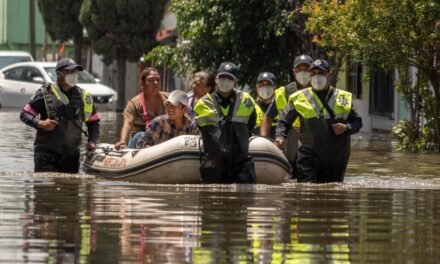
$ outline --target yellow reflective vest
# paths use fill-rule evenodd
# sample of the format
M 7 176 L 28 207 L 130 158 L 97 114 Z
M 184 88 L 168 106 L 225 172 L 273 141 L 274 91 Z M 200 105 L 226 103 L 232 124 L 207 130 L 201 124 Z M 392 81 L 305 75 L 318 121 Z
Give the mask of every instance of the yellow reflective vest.
M 69 100 L 65 94 L 61 92 L 57 84 L 52 82 L 48 88 L 52 94 L 51 96 L 44 86 L 42 89 L 41 87 L 42 91 L 47 113 L 51 119 L 52 112 L 54 108 L 54 104 L 62 104 L 67 105 L 69 104 Z M 84 120 L 85 122 L 89 121 L 93 111 L 93 99 L 89 91 L 83 89 L 79 89 L 81 96 L 82 104 L 83 108 L 82 111 L 84 115 Z M 52 95 L 56 98 L 54 100 L 52 97 Z
M 227 117 L 230 110 L 228 105 L 226 109 L 221 107 L 214 99 L 212 94 L 207 94 L 200 99 L 194 107 L 194 111 L 196 114 L 195 120 L 197 124 L 201 127 L 212 125 L 217 125 Z M 247 124 L 251 115 L 255 108 L 255 103 L 252 97 L 248 93 L 236 90 L 236 98 L 230 119 L 227 121 Z
M 292 103 L 296 111 L 305 119 L 317 118 L 319 117 L 330 118 L 330 115 L 317 95 L 313 91 L 311 87 L 296 92 L 289 97 L 289 103 Z M 336 119 L 341 119 L 346 120 L 351 110 L 352 102 L 352 94 L 346 91 L 345 91 L 331 87 L 330 96 L 328 100 L 328 104 L 329 108 L 333 110 Z

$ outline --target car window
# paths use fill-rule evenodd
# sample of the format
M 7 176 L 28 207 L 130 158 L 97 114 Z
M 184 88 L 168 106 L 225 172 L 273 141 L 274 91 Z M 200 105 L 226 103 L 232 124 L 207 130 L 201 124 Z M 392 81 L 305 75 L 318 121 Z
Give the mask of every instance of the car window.
M 33 80 L 34 77 L 39 77 L 43 78 L 43 77 L 40 72 L 36 68 L 32 67 L 17 67 L 11 69 L 4 72 L 5 79 L 20 81 L 36 83 L 38 83 Z
M 43 78 L 43 77 L 39 71 L 39 70 L 33 67 L 24 67 L 23 69 L 22 76 L 21 80 L 28 82 L 37 83 L 39 82 L 35 82 L 34 79 L 35 77 L 39 77 Z
M 79 84 L 84 83 L 96 83 L 96 81 L 92 75 L 86 71 L 85 70 L 83 71 L 78 71 L 78 82 Z M 56 73 L 55 67 L 44 67 L 45 70 L 51 79 L 52 81 L 56 81 L 57 78 Z
M 13 68 L 4 72 L 5 79 L 12 80 L 20 81 L 21 79 L 22 74 L 24 67 L 16 67 L 18 68 Z
M 20 62 L 25 62 L 32 61 L 32 59 L 30 57 L 26 56 L 0 56 L 0 68 L 2 68 L 9 65 Z

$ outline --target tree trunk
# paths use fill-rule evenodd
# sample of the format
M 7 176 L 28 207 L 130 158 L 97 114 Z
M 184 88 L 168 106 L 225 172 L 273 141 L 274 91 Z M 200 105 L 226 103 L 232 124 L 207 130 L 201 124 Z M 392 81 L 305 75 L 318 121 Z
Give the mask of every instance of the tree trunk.
M 124 110 L 126 102 L 125 93 L 125 87 L 126 67 L 126 52 L 124 51 L 118 50 L 117 59 L 117 68 L 118 86 L 117 88 L 118 98 L 116 106 L 116 110 L 117 112 L 121 112 Z
M 437 150 L 440 152 L 440 77 L 438 76 L 437 75 L 435 71 L 434 70 L 434 74 L 430 74 L 430 81 L 433 87 L 435 98 L 435 111 L 434 115 L 436 127 L 435 135 L 436 135 Z
M 82 62 L 82 52 L 83 40 L 83 36 L 82 31 L 78 33 L 73 37 L 74 45 L 74 59 L 77 64 L 81 64 Z

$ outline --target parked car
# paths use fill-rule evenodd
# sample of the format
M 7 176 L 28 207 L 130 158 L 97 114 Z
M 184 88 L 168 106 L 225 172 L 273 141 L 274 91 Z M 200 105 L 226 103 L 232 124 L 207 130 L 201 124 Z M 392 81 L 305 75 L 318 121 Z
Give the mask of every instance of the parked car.
M 27 52 L 21 51 L 0 51 L 0 69 L 12 64 L 14 64 L 20 62 L 32 62 L 33 58 L 31 54 Z
M 43 83 L 52 82 L 56 81 L 56 62 L 24 62 L 10 65 L 0 70 L 0 107 L 22 107 L 26 104 L 37 89 L 41 87 Z M 98 104 L 108 104 L 117 100 L 117 95 L 116 91 L 109 87 L 99 83 L 95 79 L 91 74 L 85 70 L 80 72 L 79 73 L 78 86 L 89 91 L 92 95 L 94 102 Z

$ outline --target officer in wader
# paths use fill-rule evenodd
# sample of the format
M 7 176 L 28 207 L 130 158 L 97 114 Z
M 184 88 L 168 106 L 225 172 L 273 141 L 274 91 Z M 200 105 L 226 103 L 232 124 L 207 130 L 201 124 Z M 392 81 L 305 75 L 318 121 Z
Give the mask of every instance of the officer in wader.
M 91 94 L 87 91 L 82 89 L 76 85 L 78 80 L 78 71 L 82 71 L 83 67 L 77 64 L 72 59 L 66 58 L 59 61 L 56 66 L 57 81 L 53 83 L 44 84 L 31 98 L 28 104 L 25 105 L 21 113 L 20 118 L 23 122 L 37 130 L 36 138 L 34 144 L 34 154 L 35 172 L 55 172 L 76 173 L 79 171 L 80 159 L 81 134 L 88 136 L 87 150 L 92 150 L 96 147 L 96 143 L 99 136 L 99 123 L 100 119 L 95 109 Z M 87 125 L 88 133 L 81 128 L 84 121 Z
M 266 137 L 271 137 L 271 130 L 275 130 L 274 126 L 287 106 L 288 98 L 295 92 L 305 88 L 310 87 L 310 70 L 309 72 L 310 65 L 313 61 L 309 55 L 303 54 L 295 57 L 292 69 L 292 71 L 295 81 L 292 82 L 283 87 L 276 89 L 274 99 L 272 103 L 267 110 L 260 129 L 260 135 Z M 285 153 L 293 169 L 292 173 L 293 177 L 296 177 L 296 166 L 298 142 L 299 135 L 298 135 L 300 123 L 298 118 L 293 125 L 294 129 L 290 130 L 287 138 L 287 142 L 285 148 Z
M 331 78 L 328 62 L 324 60 L 315 60 L 310 67 L 312 87 L 301 90 L 290 96 L 286 112 L 277 123 L 275 144 L 282 148 L 288 132 L 296 118 L 299 117 L 300 121 L 300 138 L 301 146 L 298 148 L 297 175 L 299 182 L 312 182 L 316 183 L 335 182 L 342 182 L 343 180 L 350 153 L 350 135 L 358 132 L 362 126 L 362 120 L 356 111 L 352 103 L 352 94 L 346 91 L 340 90 L 329 85 L 329 81 Z
M 253 128 L 255 127 L 256 116 L 254 99 L 247 93 L 234 88 L 237 83 L 236 72 L 237 74 L 237 66 L 230 62 L 223 62 L 219 67 L 217 71 L 215 91 L 204 96 L 195 105 L 194 110 L 196 115 L 195 120 L 201 131 L 206 158 L 201 165 L 200 169 L 203 183 L 254 183 L 256 179 L 253 159 L 248 156 L 249 144 L 249 137 Z

